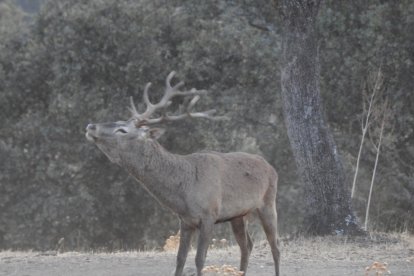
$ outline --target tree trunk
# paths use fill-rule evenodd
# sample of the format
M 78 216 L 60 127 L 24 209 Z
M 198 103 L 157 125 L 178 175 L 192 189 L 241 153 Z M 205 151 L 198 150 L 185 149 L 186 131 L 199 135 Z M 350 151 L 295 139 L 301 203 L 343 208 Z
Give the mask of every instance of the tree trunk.
M 281 78 L 284 115 L 290 141 L 300 177 L 304 184 L 306 197 L 306 214 L 304 231 L 310 234 L 321 235 L 334 233 L 339 234 L 353 233 L 358 227 L 350 206 L 350 195 L 345 185 L 346 178 L 333 137 L 327 125 L 321 100 L 319 80 L 320 76 L 317 35 L 315 23 L 319 7 L 320 1 L 292 0 L 281 0 L 278 7 L 281 14 L 283 27 L 282 56 L 283 60 Z

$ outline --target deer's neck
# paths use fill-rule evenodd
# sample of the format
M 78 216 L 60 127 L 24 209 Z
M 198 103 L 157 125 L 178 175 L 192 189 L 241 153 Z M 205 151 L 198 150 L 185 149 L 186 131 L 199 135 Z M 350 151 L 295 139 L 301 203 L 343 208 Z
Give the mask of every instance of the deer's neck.
M 184 195 L 186 186 L 194 181 L 195 175 L 195 171 L 192 166 L 184 157 L 170 153 L 163 148 L 157 141 L 148 141 L 143 145 L 139 145 L 136 149 L 131 149 L 121 157 L 121 165 L 127 169 L 133 176 L 137 178 L 150 193 L 161 203 L 179 214 L 185 211 Z

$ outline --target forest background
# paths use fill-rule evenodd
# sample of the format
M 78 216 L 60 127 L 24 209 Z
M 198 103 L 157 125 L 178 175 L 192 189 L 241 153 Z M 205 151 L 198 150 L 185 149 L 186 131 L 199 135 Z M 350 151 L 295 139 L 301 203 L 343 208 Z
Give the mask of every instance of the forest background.
M 232 119 L 224 122 L 188 121 L 166 125 L 167 133 L 160 141 L 169 151 L 184 154 L 206 149 L 221 151 L 244 151 L 263 155 L 277 170 L 280 176 L 277 203 L 281 236 L 303 229 L 303 188 L 298 178 L 283 119 L 280 80 L 281 43 L 279 17 L 272 1 L 256 0 L 233 1 L 91 0 L 18 1 L 2 0 L 0 6 L 0 248 L 48 250 L 54 248 L 60 239 L 64 237 L 66 248 L 76 250 L 99 248 L 111 250 L 124 249 L 141 249 L 159 247 L 166 238 L 178 230 L 178 220 L 171 212 L 161 206 L 122 169 L 113 164 L 95 147 L 85 141 L 84 128 L 90 122 L 114 121 L 129 118 L 128 104 L 130 95 L 140 102 L 144 85 L 151 80 L 155 99 L 162 94 L 164 79 L 174 69 L 187 86 L 210 91 L 199 110 L 213 107 Z M 382 113 L 381 103 L 388 102 L 387 117 L 371 202 L 370 230 L 414 232 L 414 98 L 413 87 L 414 65 L 414 3 L 408 0 L 396 1 L 342 1 L 326 0 L 321 7 L 317 26 L 320 37 L 321 89 L 327 118 L 347 172 L 350 192 L 362 134 L 361 123 L 365 119 L 367 102 L 374 88 L 376 77 L 380 71 L 382 82 L 374 101 L 374 109 Z M 363 222 L 376 154 L 380 123 L 379 116 L 373 116 L 361 155 L 353 206 L 359 219 Z M 217 228 L 218 236 L 229 238 L 227 226 Z

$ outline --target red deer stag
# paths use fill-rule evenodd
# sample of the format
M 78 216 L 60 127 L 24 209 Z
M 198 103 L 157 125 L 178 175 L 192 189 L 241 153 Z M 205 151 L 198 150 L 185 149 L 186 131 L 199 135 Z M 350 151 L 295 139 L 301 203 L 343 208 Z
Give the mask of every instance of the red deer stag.
M 229 221 L 241 251 L 240 270 L 245 272 L 248 265 L 248 259 L 253 246 L 251 239 L 246 229 L 245 216 L 257 211 L 272 251 L 276 275 L 279 275 L 279 251 L 277 245 L 277 216 L 275 203 L 278 177 L 275 169 L 260 156 L 240 152 L 226 153 L 212 152 L 203 152 L 186 155 L 173 154 L 164 149 L 157 141 L 165 130 L 148 126 L 167 121 L 174 121 L 186 118 L 204 118 L 216 120 L 224 118 L 212 116 L 215 110 L 200 112 L 192 112 L 194 105 L 206 91 L 193 89 L 188 91 L 178 90 L 185 84 L 181 82 L 173 86 L 169 83 L 176 73 L 172 72 L 167 76 L 165 93 L 157 104 L 151 103 L 148 96 L 150 82 L 145 87 L 143 97 L 147 108 L 142 114 L 138 113 L 131 97 L 131 109 L 133 116 L 128 120 L 111 123 L 89 124 L 86 129 L 86 138 L 97 145 L 111 161 L 123 167 L 141 183 L 145 189 L 162 204 L 168 207 L 178 215 L 180 220 L 180 243 L 178 251 L 175 276 L 181 276 L 190 246 L 192 235 L 198 229 L 199 235 L 195 262 L 198 276 L 202 273 L 214 224 Z M 165 110 L 171 103 L 172 98 L 178 96 L 192 96 L 182 114 L 168 115 Z M 156 112 L 163 112 L 159 118 L 150 118 Z

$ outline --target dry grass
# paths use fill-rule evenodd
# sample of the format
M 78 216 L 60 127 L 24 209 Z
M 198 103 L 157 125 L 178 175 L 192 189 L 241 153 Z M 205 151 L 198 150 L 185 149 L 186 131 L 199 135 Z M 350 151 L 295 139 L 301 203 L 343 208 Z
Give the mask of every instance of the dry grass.
M 391 274 L 387 267 L 388 264 L 386 263 L 375 262 L 370 266 L 366 267 L 366 271 L 365 276 L 369 276 L 371 272 L 376 274 L 374 275 L 378 276 L 385 274 Z
M 414 237 L 407 234 L 375 234 L 370 237 L 351 239 L 343 237 L 317 237 L 311 238 L 281 239 L 281 250 L 282 268 L 297 267 L 301 270 L 301 266 L 312 263 L 312 267 L 324 266 L 342 263 L 360 266 L 361 276 L 365 272 L 367 276 L 376 275 L 385 275 L 389 270 L 394 271 L 401 265 L 406 266 L 409 271 L 414 271 Z M 135 251 L 107 253 L 103 252 L 65 252 L 61 253 L 56 251 L 44 252 L 38 252 L 28 251 L 24 252 L 6 251 L 0 252 L 0 260 L 23 259 L 27 260 L 32 259 L 35 263 L 38 258 L 49 258 L 70 259 L 76 258 L 108 260 L 109 261 L 118 258 L 131 259 L 131 263 L 135 263 L 137 259 L 143 260 L 157 258 L 171 260 L 172 267 L 175 257 L 177 248 L 179 244 L 178 234 L 168 239 L 162 252 L 156 250 L 148 251 Z M 227 241 L 225 247 L 211 246 L 209 251 L 208 264 L 205 268 L 205 276 L 220 275 L 238 276 L 243 274 L 234 267 L 226 264 L 237 264 L 239 260 L 239 248 L 235 246 L 227 246 Z M 272 267 L 271 251 L 266 241 L 256 242 L 251 257 L 251 263 Z M 194 248 L 190 251 L 189 260 L 194 258 L 195 252 Z M 188 261 L 188 266 L 193 266 L 193 262 Z M 220 241 L 216 240 L 216 244 L 221 245 Z
M 281 252 L 282 264 L 297 265 L 304 261 L 310 261 L 323 265 L 326 263 L 340 261 L 361 263 L 361 276 L 365 271 L 368 275 L 384 275 L 388 273 L 388 264 L 392 265 L 403 262 L 414 265 L 414 236 L 405 233 L 401 234 L 387 234 L 375 233 L 368 237 L 349 239 L 345 237 L 313 237 L 307 238 L 303 237 L 294 239 L 281 239 Z M 244 275 L 239 271 L 233 267 L 214 262 L 212 265 L 205 268 L 209 275 Z M 214 240 L 210 249 L 209 254 L 214 254 L 219 260 L 231 253 L 231 254 L 238 253 L 239 250 L 237 246 L 228 246 L 226 241 L 225 246 L 217 246 L 221 242 Z M 271 253 L 267 241 L 256 242 L 250 258 L 272 260 Z M 238 260 L 238 256 L 233 257 Z M 191 253 L 194 254 L 194 248 Z M 223 274 L 225 273 L 234 273 L 232 274 Z
M 281 244 L 283 259 L 286 260 L 307 260 L 307 259 L 324 261 L 331 260 L 365 261 L 372 262 L 376 261 L 383 262 L 390 260 L 397 260 L 408 259 L 414 256 L 414 236 L 406 234 L 374 234 L 369 237 L 352 239 L 348 239 L 344 237 L 324 237 L 300 238 L 293 240 L 282 240 Z
M 212 266 L 206 266 L 202 271 L 205 276 L 231 276 L 243 276 L 244 274 L 244 272 L 240 271 L 236 268 L 230 265 L 222 265 L 221 267 L 214 265 L 210 265 Z
M 163 249 L 166 252 L 177 252 L 180 242 L 180 231 L 178 231 L 176 235 L 171 236 L 167 239 L 166 240 Z M 221 239 L 219 240 L 215 238 L 213 238 L 209 247 L 211 249 L 224 249 L 229 247 L 229 242 L 225 239 Z
M 165 241 L 165 245 L 163 246 L 163 250 L 167 252 L 176 252 L 178 249 L 180 242 L 180 231 L 178 231 L 176 235 L 172 236 L 171 236 Z

